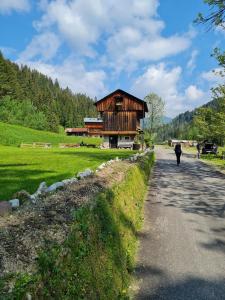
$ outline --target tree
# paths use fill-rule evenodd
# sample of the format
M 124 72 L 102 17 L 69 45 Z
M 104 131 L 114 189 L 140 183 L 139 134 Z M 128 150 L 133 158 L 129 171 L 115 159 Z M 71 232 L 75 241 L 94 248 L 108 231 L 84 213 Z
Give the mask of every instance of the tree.
M 208 15 L 204 15 L 201 13 L 199 13 L 197 19 L 196 17 L 195 23 L 200 24 L 204 24 L 209 25 L 209 29 L 217 28 L 219 27 L 223 30 L 225 30 L 225 0 L 204 0 L 204 2 L 208 5 L 210 9 L 210 13 Z M 219 65 L 223 68 L 223 72 L 221 72 L 221 76 L 222 75 L 224 74 L 225 66 L 225 52 L 220 50 L 219 48 L 215 48 L 213 53 L 212 56 L 214 56 L 218 61 Z
M 29 100 L 20 101 L 16 100 L 10 98 L 10 96 L 6 96 L 1 99 L 0 104 L 0 121 L 7 123 L 25 126 L 25 127 L 29 127 L 35 129 L 42 130 L 46 130 L 46 129 L 48 125 L 47 119 L 43 112 L 38 111 Z
M 197 113 L 196 117 L 194 118 L 194 122 L 206 137 L 208 137 L 213 140 L 216 140 L 218 143 L 223 144 L 225 139 L 225 85 L 223 84 L 213 89 L 213 97 L 217 106 L 210 108 L 201 108 Z M 210 29 L 219 27 L 225 30 L 225 0 L 203 0 L 210 7 L 210 12 L 206 17 L 200 12 L 196 21 L 197 23 L 210 24 Z M 222 77 L 225 76 L 225 51 L 220 50 L 219 48 L 215 48 L 212 55 L 217 59 L 218 63 L 221 68 L 219 72 Z
M 0 104 L 2 100 L 5 106 L 4 111 L 0 112 L 2 120 L 12 122 L 20 122 L 20 124 L 28 124 L 30 126 L 58 132 L 59 125 L 66 127 L 70 127 L 83 126 L 83 118 L 87 116 L 92 117 L 97 116 L 97 112 L 92 99 L 83 94 L 74 94 L 68 89 L 61 89 L 57 80 L 55 82 L 51 79 L 35 70 L 31 70 L 26 66 L 20 66 L 5 59 L 0 51 Z M 32 109 L 36 109 L 35 113 L 32 115 L 34 119 L 25 121 L 23 115 L 23 110 L 28 108 L 28 101 L 33 106 Z M 5 97 L 9 97 L 7 109 L 4 101 Z M 26 102 L 22 108 L 21 104 L 22 102 Z M 12 101 L 11 106 L 10 101 Z
M 223 98 L 218 104 L 217 108 L 207 107 L 203 107 L 198 109 L 194 118 L 194 125 L 198 128 L 198 132 L 202 135 L 198 137 L 204 140 L 205 139 L 210 140 L 217 143 L 221 145 L 223 145 L 223 144 L 225 140 L 225 98 Z
M 225 28 L 225 23 L 224 25 L 225 17 L 225 1 L 223 0 L 204 0 L 205 3 L 208 4 L 209 8 L 210 8 L 210 12 L 208 15 L 204 15 L 201 13 L 199 13 L 197 19 L 194 21 L 197 23 L 209 24 L 210 28 L 214 27 L 214 26 L 218 27 L 219 26 L 223 28 Z
M 146 120 L 144 121 L 145 123 L 146 129 L 149 134 L 150 134 L 150 137 L 152 140 L 154 132 L 156 129 L 162 122 L 163 115 L 164 111 L 165 103 L 162 99 L 161 97 L 154 93 L 151 93 L 145 97 L 144 100 L 146 101 L 148 108 L 148 112 Z

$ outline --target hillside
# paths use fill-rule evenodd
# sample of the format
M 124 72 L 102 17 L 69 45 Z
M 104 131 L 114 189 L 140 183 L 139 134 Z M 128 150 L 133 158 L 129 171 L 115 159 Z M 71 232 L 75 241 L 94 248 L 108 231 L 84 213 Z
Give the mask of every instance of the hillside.
M 31 70 L 26 66 L 20 66 L 8 60 L 6 60 L 0 52 L 0 104 L 5 98 L 9 98 L 13 101 L 22 102 L 30 101 L 38 113 L 42 113 L 41 117 L 44 118 L 44 124 L 46 121 L 45 130 L 54 131 L 58 132 L 59 125 L 66 127 L 74 127 L 83 125 L 83 118 L 88 116 L 94 118 L 97 114 L 93 101 L 90 97 L 82 94 L 74 94 L 68 89 L 62 89 L 57 81 L 53 82 L 53 80 L 35 70 Z M 26 108 L 23 108 L 22 114 L 26 115 Z M 5 121 L 0 115 L 0 121 Z M 18 124 L 15 119 L 12 124 Z
M 42 142 L 51 143 L 54 145 L 61 143 L 79 143 L 84 142 L 91 143 L 100 144 L 101 140 L 102 139 L 96 138 L 74 137 L 70 137 L 63 134 L 59 134 L 51 132 L 44 131 L 40 131 L 20 126 L 16 125 L 12 125 L 0 122 L 0 144 L 10 146 L 18 146 L 22 143 Z
M 184 139 L 195 138 L 195 128 L 192 127 L 192 122 L 195 115 L 198 109 L 202 107 L 209 107 L 216 110 L 218 106 L 218 104 L 221 100 L 219 97 L 218 99 L 214 99 L 203 105 L 191 111 L 187 111 L 183 113 L 180 114 L 170 121 L 170 123 L 160 126 L 157 131 L 157 141 L 160 142 L 172 138 Z

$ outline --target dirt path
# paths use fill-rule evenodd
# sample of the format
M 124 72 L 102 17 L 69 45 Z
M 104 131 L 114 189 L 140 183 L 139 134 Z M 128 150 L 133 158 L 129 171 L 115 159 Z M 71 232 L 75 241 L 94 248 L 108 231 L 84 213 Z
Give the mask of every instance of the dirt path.
M 214 170 L 209 166 L 205 165 L 188 155 L 183 155 L 180 167 L 176 167 L 174 155 L 171 150 L 157 149 L 157 160 L 145 209 L 145 222 L 143 231 L 140 235 L 139 261 L 136 269 L 137 283 L 137 299 L 145 299 L 192 300 L 225 299 L 225 175 Z

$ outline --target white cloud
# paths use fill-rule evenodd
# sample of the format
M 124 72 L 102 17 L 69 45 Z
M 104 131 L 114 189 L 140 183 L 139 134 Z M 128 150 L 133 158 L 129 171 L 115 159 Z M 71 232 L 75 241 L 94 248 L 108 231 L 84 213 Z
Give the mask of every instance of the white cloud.
M 60 41 L 58 37 L 53 33 L 49 32 L 45 32 L 45 33 L 35 36 L 30 43 L 26 48 L 20 55 L 19 59 L 24 60 L 30 60 L 40 56 L 43 61 L 46 61 L 50 59 L 55 56 L 57 52 L 60 45 Z
M 127 32 L 126 28 L 122 28 L 120 32 L 109 38 L 108 43 L 108 53 L 115 65 L 115 61 L 122 67 L 126 67 L 130 62 L 153 61 L 157 61 L 169 56 L 177 54 L 187 49 L 190 45 L 190 40 L 184 37 L 174 36 L 166 38 L 160 36 L 156 36 L 147 38 L 139 30 L 131 29 L 133 33 L 137 33 L 131 37 L 134 37 L 131 39 Z
M 170 70 L 166 67 L 165 63 L 159 63 L 161 64 L 153 65 L 149 66 L 146 72 L 138 78 L 136 80 L 134 84 L 134 89 L 142 98 L 149 93 L 152 92 L 160 94 L 161 97 L 166 97 L 166 95 L 175 96 L 177 92 L 177 91 L 176 87 L 181 75 L 182 70 L 181 67 L 175 67 Z
M 144 61 L 156 61 L 171 55 L 177 54 L 185 50 L 190 46 L 193 35 L 191 32 L 181 35 L 173 35 L 166 37 L 162 37 L 162 31 L 165 26 L 164 22 L 157 17 L 157 10 L 160 0 L 95 0 L 73 0 L 69 1 L 65 0 L 56 0 L 48 3 L 45 7 L 44 13 L 41 19 L 35 23 L 35 28 L 41 32 L 46 31 L 51 31 L 53 27 L 62 39 L 68 43 L 76 53 L 84 56 L 97 57 L 99 51 L 105 55 L 111 67 L 120 64 L 122 70 L 129 63 L 135 64 Z
M 34 24 L 38 30 L 45 30 L 54 26 L 56 26 L 60 35 L 76 50 L 81 51 L 83 55 L 88 55 L 93 56 L 95 52 L 93 46 L 97 44 L 101 36 L 107 39 L 107 35 L 110 35 L 120 29 L 120 27 L 133 25 L 133 22 L 141 19 L 140 23 L 146 18 L 146 22 L 150 17 L 155 16 L 158 5 L 158 0 L 125 0 L 121 1 L 117 0 L 107 0 L 109 1 L 99 0 L 94 1 L 92 0 L 77 0 L 67 1 L 57 0 L 49 3 L 45 8 L 45 12 L 41 19 Z
M 159 61 L 167 57 L 181 53 L 190 47 L 195 31 L 191 28 L 188 32 L 181 34 L 173 34 L 164 36 L 163 31 L 166 25 L 157 14 L 159 0 L 74 0 L 40 0 L 39 3 L 43 13 L 42 17 L 33 24 L 38 32 L 20 56 L 20 61 L 27 63 L 47 75 L 58 79 L 62 86 L 67 86 L 76 92 L 85 92 L 92 96 L 96 96 L 106 93 L 105 81 L 106 73 L 101 68 L 109 70 L 110 78 L 118 72 L 125 71 L 131 73 L 143 64 Z M 167 108 L 174 114 L 186 108 L 182 108 L 184 95 L 178 93 L 178 84 L 182 71 L 181 67 L 168 68 L 164 63 L 151 65 L 146 72 L 135 81 L 135 89 L 143 96 L 151 90 L 161 95 L 167 102 Z M 63 48 L 64 43 L 70 48 L 70 57 L 61 63 L 57 60 L 57 66 L 52 63 L 59 47 Z M 91 71 L 86 66 L 92 67 Z
M 14 10 L 17 11 L 28 11 L 30 7 L 29 2 L 28 0 L 1 0 L 0 3 L 0 13 L 8 13 Z
M 196 60 L 199 53 L 199 51 L 197 50 L 193 50 L 191 54 L 191 56 L 187 64 L 187 67 L 192 74 L 193 71 L 196 67 Z
M 96 97 L 100 96 L 106 92 L 107 90 L 104 82 L 106 78 L 106 74 L 100 70 L 94 70 L 90 71 L 85 69 L 84 65 L 75 60 L 73 57 L 70 57 L 65 60 L 62 65 L 54 65 L 46 63 L 39 61 L 34 62 L 30 61 L 16 61 L 19 63 L 28 65 L 30 68 L 35 69 L 53 79 L 58 79 L 60 85 L 64 88 L 68 87 L 75 93 L 84 93 L 92 97 Z
M 166 111 L 168 115 L 174 116 L 185 108 L 183 106 L 182 108 L 181 97 L 178 92 L 177 87 L 182 71 L 181 67 L 175 67 L 169 70 L 163 62 L 159 64 L 155 65 L 150 65 L 146 72 L 137 79 L 134 84 L 133 91 L 136 94 L 140 96 L 138 97 L 144 98 L 147 94 L 151 93 L 155 93 L 159 95 L 166 103 Z
M 217 85 L 215 84 L 220 84 L 224 83 L 225 80 L 223 76 L 222 78 L 221 74 L 224 74 L 224 72 L 223 68 L 214 68 L 216 69 L 204 72 L 201 73 L 200 77 L 205 80 L 211 83 Z
M 185 95 L 187 99 L 188 100 L 193 101 L 198 100 L 203 98 L 204 94 L 204 92 L 200 89 L 199 89 L 194 85 L 190 85 L 185 91 Z
M 142 98 L 143 98 L 148 94 L 153 92 L 159 95 L 164 100 L 166 104 L 165 108 L 166 112 L 166 115 L 173 117 L 182 112 L 187 110 L 191 110 L 205 102 L 206 98 L 206 94 L 200 89 L 194 85 L 189 85 L 184 92 L 180 91 L 179 86 L 180 81 L 182 74 L 182 68 L 179 66 L 170 68 L 164 63 L 154 65 L 150 65 L 144 74 L 143 74 L 136 79 L 133 86 L 132 92 Z

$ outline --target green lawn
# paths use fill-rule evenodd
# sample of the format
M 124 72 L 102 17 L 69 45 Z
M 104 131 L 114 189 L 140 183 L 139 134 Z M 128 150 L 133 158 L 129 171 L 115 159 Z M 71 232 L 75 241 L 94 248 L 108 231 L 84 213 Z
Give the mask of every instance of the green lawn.
M 218 148 L 219 152 L 217 156 L 215 155 L 208 154 L 206 155 L 201 155 L 201 159 L 202 159 L 206 162 L 217 166 L 221 168 L 223 170 L 225 170 L 225 158 L 223 161 L 222 156 L 222 152 L 225 151 L 225 147 L 220 147 Z
M 18 146 L 22 143 L 30 143 L 37 142 L 52 143 L 53 146 L 58 146 L 59 143 L 81 143 L 82 141 L 85 143 L 100 145 L 102 141 L 100 138 L 78 137 L 67 136 L 64 134 L 59 134 L 45 131 L 41 131 L 28 128 L 16 125 L 13 125 L 0 122 L 0 144 L 10 146 Z
M 207 163 L 217 166 L 224 170 L 225 168 L 225 160 L 222 159 L 222 151 L 225 151 L 225 147 L 219 147 L 218 150 L 219 152 L 217 156 L 212 154 L 208 154 L 204 155 L 201 154 L 201 160 L 202 160 Z M 196 154 L 197 156 L 197 151 L 195 147 L 185 147 L 187 148 L 183 148 L 183 152 L 186 153 Z
M 75 149 L 61 149 L 57 148 L 47 149 L 24 149 L 6 146 L 0 146 L 0 200 L 9 200 L 15 192 L 24 189 L 31 193 L 34 192 L 42 181 L 46 181 L 48 185 L 53 183 L 76 175 L 78 172 L 88 168 L 94 169 L 102 163 L 113 158 L 118 157 L 124 158 L 129 156 L 135 152 L 128 150 L 108 150 L 92 149 L 83 147 Z

